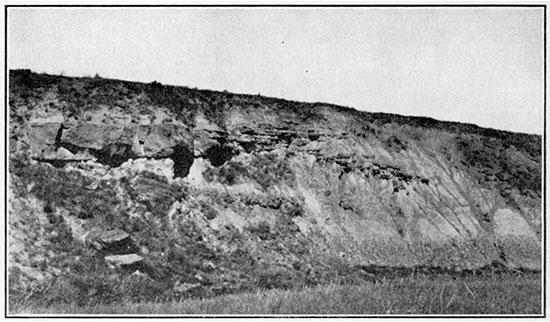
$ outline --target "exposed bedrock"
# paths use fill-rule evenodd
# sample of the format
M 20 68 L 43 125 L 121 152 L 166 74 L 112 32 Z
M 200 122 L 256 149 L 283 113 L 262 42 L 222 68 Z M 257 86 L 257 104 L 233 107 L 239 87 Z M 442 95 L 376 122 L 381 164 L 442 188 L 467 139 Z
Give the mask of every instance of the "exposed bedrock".
M 193 135 L 184 127 L 173 124 L 123 126 L 89 123 L 64 124 L 58 123 L 31 123 L 28 135 L 32 154 L 35 159 L 51 162 L 69 162 L 83 160 L 92 160 L 115 167 L 132 158 L 169 158 L 173 160 L 173 169 L 175 177 L 187 177 L 196 157 L 208 161 L 210 167 L 219 168 L 220 173 L 231 176 L 230 182 L 236 182 L 244 174 L 232 173 L 227 164 L 233 159 L 232 167 L 245 159 L 268 153 L 285 157 L 275 157 L 258 163 L 242 162 L 242 171 L 249 173 L 259 166 L 266 167 L 259 172 L 259 176 L 270 176 L 271 167 L 281 167 L 284 163 L 295 179 L 288 194 L 301 201 L 299 217 L 292 219 L 299 228 L 299 232 L 319 244 L 325 251 L 345 257 L 347 261 L 362 265 L 412 266 L 417 265 L 479 267 L 497 260 L 515 267 L 538 268 L 541 248 L 537 225 L 536 200 L 529 201 L 529 207 L 522 203 L 517 190 L 511 190 L 512 199 L 478 184 L 467 168 L 454 165 L 447 160 L 430 152 L 430 148 L 414 142 L 404 143 L 393 137 L 383 142 L 359 140 L 344 132 L 331 133 L 326 131 L 282 126 L 261 125 L 255 128 L 247 125 L 226 129 L 197 129 Z M 283 187 L 289 185 L 275 174 L 273 187 Z M 250 216 L 247 210 L 236 215 L 245 218 Z
M 68 162 L 94 160 L 103 164 L 116 167 L 130 159 L 143 158 L 159 159 L 164 158 L 171 158 L 174 162 L 174 176 L 182 177 L 186 176 L 193 162 L 193 139 L 189 131 L 183 126 L 174 124 L 138 125 L 127 126 L 91 123 L 46 123 L 34 122 L 29 125 L 28 135 L 32 157 L 38 160 L 62 165 Z

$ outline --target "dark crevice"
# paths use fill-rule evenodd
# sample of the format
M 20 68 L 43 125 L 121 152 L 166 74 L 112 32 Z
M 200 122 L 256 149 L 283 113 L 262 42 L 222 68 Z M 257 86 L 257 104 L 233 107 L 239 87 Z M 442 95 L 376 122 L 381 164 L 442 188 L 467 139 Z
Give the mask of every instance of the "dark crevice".
M 56 135 L 55 140 L 55 149 L 57 150 L 61 145 L 61 140 L 64 128 L 65 129 L 66 129 L 64 125 L 62 124 L 61 124 Z
M 114 143 L 106 145 L 103 149 L 99 150 L 91 151 L 92 155 L 96 157 L 99 163 L 105 164 L 114 167 L 118 167 L 129 159 L 136 157 L 132 150 L 132 146 L 128 144 Z
M 232 157 L 238 154 L 238 151 L 229 146 L 222 144 L 220 144 L 213 146 L 206 150 L 204 154 L 205 159 L 209 160 L 214 167 L 218 167 L 224 164 L 228 161 L 232 159 Z
M 174 152 L 171 157 L 174 162 L 174 177 L 185 177 L 189 174 L 189 170 L 193 163 L 194 162 L 193 153 L 187 146 L 183 144 L 179 144 L 174 148 Z
M 495 244 L 495 245 L 498 250 L 499 254 L 499 258 L 505 263 L 507 263 L 507 259 L 506 254 L 501 244 Z
M 255 151 L 256 147 L 256 143 L 254 142 L 252 142 L 240 141 L 239 144 L 245 151 L 246 153 L 250 153 Z
M 319 139 L 321 135 L 319 134 L 308 134 L 308 136 L 309 140 L 314 141 L 318 140 Z

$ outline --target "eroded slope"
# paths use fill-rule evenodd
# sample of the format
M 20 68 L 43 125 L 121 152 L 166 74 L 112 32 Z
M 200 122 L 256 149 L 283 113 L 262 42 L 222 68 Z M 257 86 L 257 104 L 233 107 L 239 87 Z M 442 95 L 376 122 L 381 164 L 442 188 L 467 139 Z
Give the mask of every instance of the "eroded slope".
M 9 242 L 12 297 L 27 293 L 29 285 L 47 293 L 58 287 L 64 295 L 51 301 L 110 299 L 210 295 L 260 287 L 289 287 L 371 276 L 368 267 L 374 265 L 397 267 L 439 267 L 456 270 L 477 268 L 497 262 L 507 267 L 541 269 L 541 137 L 479 128 L 477 126 L 384 114 L 371 114 L 326 104 L 307 104 L 257 96 L 241 95 L 151 84 L 143 84 L 93 78 L 72 78 L 34 74 L 28 71 L 10 71 L 10 185 Z

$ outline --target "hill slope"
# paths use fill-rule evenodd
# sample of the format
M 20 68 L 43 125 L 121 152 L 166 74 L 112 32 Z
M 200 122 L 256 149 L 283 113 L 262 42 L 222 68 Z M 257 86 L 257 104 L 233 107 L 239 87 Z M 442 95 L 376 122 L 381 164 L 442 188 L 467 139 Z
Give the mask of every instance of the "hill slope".
M 206 296 L 261 287 L 289 287 L 358 278 L 374 278 L 388 266 L 428 270 L 469 270 L 496 263 L 513 268 L 541 269 L 541 137 L 481 128 L 473 125 L 378 113 L 367 113 L 323 103 L 301 103 L 272 98 L 167 86 L 155 82 L 146 84 L 95 78 L 73 78 L 32 73 L 27 70 L 12 70 L 9 89 L 10 125 L 9 265 L 11 298 L 15 299 L 31 291 L 50 301 L 114 301 L 121 296 L 142 299 Z

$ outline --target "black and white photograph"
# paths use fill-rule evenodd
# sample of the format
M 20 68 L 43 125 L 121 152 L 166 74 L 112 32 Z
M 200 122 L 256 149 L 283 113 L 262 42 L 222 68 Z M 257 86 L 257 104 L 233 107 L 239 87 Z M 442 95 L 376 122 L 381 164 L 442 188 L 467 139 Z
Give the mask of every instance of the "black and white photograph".
M 458 4 L 308 3 L 72 4 L 4 2 L 4 177 L 3 318 L 309 318 L 546 318 L 546 4 Z

